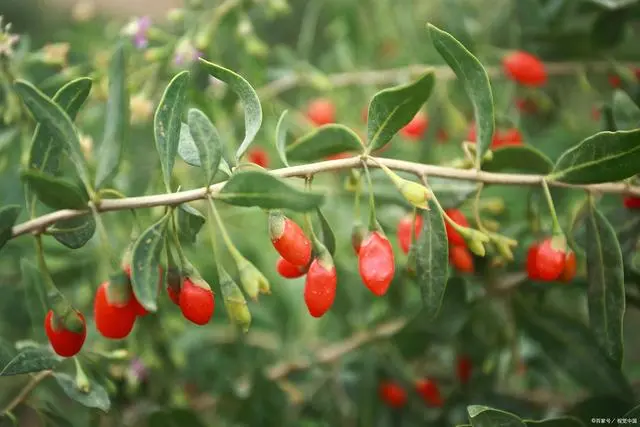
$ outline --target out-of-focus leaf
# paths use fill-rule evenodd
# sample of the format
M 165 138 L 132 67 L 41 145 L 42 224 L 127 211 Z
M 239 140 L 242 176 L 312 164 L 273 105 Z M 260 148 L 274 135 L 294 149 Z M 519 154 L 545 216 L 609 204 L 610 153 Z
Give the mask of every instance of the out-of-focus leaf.
M 640 109 L 627 93 L 619 89 L 614 92 L 613 99 L 613 114 L 616 127 L 619 130 L 632 130 L 640 127 Z
M 23 258 L 20 263 L 22 280 L 25 293 L 25 301 L 31 320 L 32 328 L 38 338 L 44 338 L 43 327 L 43 320 L 47 314 L 46 296 L 46 292 L 43 285 L 40 271 L 32 263 Z
M 483 163 L 483 170 L 490 172 L 497 172 L 505 170 L 518 170 L 516 171 L 537 174 L 548 174 L 553 168 L 553 162 L 544 154 L 531 146 L 523 145 L 521 146 L 507 146 L 499 148 L 494 151 L 492 160 Z
M 639 0 L 584 0 L 582 1 L 594 3 L 607 9 L 612 10 L 620 9 L 635 3 Z
M 277 123 L 275 134 L 275 143 L 278 154 L 280 158 L 284 165 L 288 167 L 289 165 L 287 158 L 287 153 L 286 153 L 288 122 L 286 121 L 288 110 L 284 110 Z
M 12 236 L 12 229 L 16 222 L 22 208 L 18 205 L 8 205 L 6 206 L 0 207 L 0 249 L 4 248 L 3 247 Z

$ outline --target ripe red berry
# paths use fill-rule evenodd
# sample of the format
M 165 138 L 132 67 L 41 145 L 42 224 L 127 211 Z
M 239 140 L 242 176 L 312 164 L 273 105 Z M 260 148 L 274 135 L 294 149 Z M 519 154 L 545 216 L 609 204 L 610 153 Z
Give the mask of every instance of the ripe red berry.
M 529 279 L 534 280 L 540 280 L 540 276 L 537 269 L 537 264 L 538 244 L 532 244 L 529 248 L 527 253 L 526 268 Z
M 174 304 L 178 306 L 181 304 L 179 302 L 180 298 L 180 292 L 178 292 L 174 291 L 172 287 L 168 286 L 167 287 L 167 293 L 169 297 Z
M 608 76 L 608 79 L 609 83 L 612 88 L 619 88 L 621 85 L 621 79 L 618 75 L 612 74 Z
M 135 312 L 137 316 L 144 316 L 150 313 L 140 304 L 135 295 L 132 290 L 131 297 L 128 304 L 132 306 L 131 307 Z M 131 269 L 130 265 L 125 265 L 124 270 L 128 277 L 129 281 L 131 281 Z M 162 283 L 162 276 L 163 272 L 161 267 L 159 267 L 159 272 L 160 278 L 158 284 L 160 287 Z
M 129 335 L 134 326 L 137 315 L 135 310 L 135 306 L 131 303 L 131 299 L 135 299 L 132 293 L 129 302 L 121 306 L 109 301 L 107 295 L 107 290 L 110 285 L 108 281 L 101 284 L 97 290 L 94 302 L 94 318 L 97 330 L 106 338 L 115 339 L 122 339 Z
M 293 264 L 282 258 L 278 258 L 276 266 L 278 272 L 282 277 L 290 279 L 298 278 L 306 274 L 307 269 L 303 267 L 300 267 Z
M 629 209 L 639 209 L 640 207 L 640 198 L 636 197 L 632 197 L 630 196 L 628 197 L 624 197 L 623 202 L 624 206 Z
M 427 405 L 434 407 L 440 407 L 444 405 L 444 401 L 440 393 L 439 388 L 435 382 L 431 380 L 427 379 L 421 379 L 416 382 L 416 390 L 421 397 Z
M 314 259 L 307 273 L 304 291 L 304 297 L 305 303 L 311 316 L 318 318 L 324 315 L 330 309 L 334 302 L 335 298 L 337 282 L 337 276 L 335 266 L 331 263 L 318 259 Z
M 503 58 L 503 67 L 506 75 L 520 84 L 527 86 L 540 86 L 545 84 L 547 79 L 547 75 L 545 67 L 541 60 L 532 54 L 522 51 L 518 51 L 507 55 Z
M 397 236 L 402 252 L 408 255 L 412 239 L 412 234 L 415 233 L 415 239 L 417 240 L 422 230 L 423 224 L 423 219 L 421 215 L 416 215 L 414 222 L 413 219 L 413 215 L 409 214 L 400 219 L 397 229 Z
M 552 238 L 547 238 L 540 243 L 538 247 L 537 254 L 535 258 L 535 266 L 539 280 L 546 281 L 553 281 L 558 279 L 564 270 L 566 253 L 562 250 L 554 248 L 552 244 Z
M 421 139 L 428 127 L 428 118 L 425 112 L 421 111 L 417 111 L 419 112 L 412 118 L 410 122 L 401 129 L 400 132 L 405 138 L 412 140 L 417 140 Z
M 383 381 L 379 386 L 379 395 L 381 400 L 388 406 L 392 408 L 401 408 L 406 404 L 407 400 L 407 395 L 404 389 L 400 385 L 393 382 L 387 381 Z
M 452 245 L 449 249 L 449 260 L 452 265 L 460 272 L 465 273 L 474 273 L 474 262 L 473 257 L 471 253 L 466 246 Z
M 565 264 L 564 269 L 560 277 L 560 281 L 567 283 L 572 281 L 575 276 L 577 268 L 576 263 L 576 259 L 575 252 L 571 251 L 568 251 L 565 258 Z
M 537 110 L 536 103 L 529 99 L 518 98 L 517 100 L 516 98 L 516 106 L 518 110 L 522 113 L 526 114 L 535 113 Z
M 464 355 L 460 355 L 457 359 L 456 370 L 457 377 L 461 384 L 467 384 L 471 378 L 472 368 L 472 364 L 471 360 L 468 356 Z
M 182 313 L 185 318 L 198 325 L 204 325 L 208 323 L 214 312 L 215 304 L 214 295 L 210 288 L 208 289 L 200 285 L 195 284 L 191 279 L 187 277 L 183 281 L 179 299 L 179 305 Z
M 448 240 L 450 245 L 459 246 L 466 246 L 466 242 L 464 238 L 445 220 L 445 228 Z M 465 216 L 462 212 L 457 209 L 448 209 L 444 211 L 455 223 L 463 227 L 469 227 L 469 224 Z
M 522 145 L 523 141 L 522 139 L 522 135 L 517 128 L 512 128 L 500 133 L 500 141 L 495 148 L 502 146 L 515 145 Z
M 264 148 L 256 147 L 249 150 L 247 154 L 248 161 L 257 165 L 264 168 L 268 168 L 270 162 L 268 154 Z
M 364 283 L 371 292 L 378 296 L 384 295 L 387 291 L 395 273 L 395 265 L 393 251 L 389 240 L 379 232 L 375 231 L 368 235 L 362 243 L 359 252 L 359 269 L 360 275 Z
M 269 219 L 269 229 L 270 237 L 274 247 L 278 252 L 282 258 L 295 265 L 300 266 L 307 266 L 311 260 L 312 248 L 311 243 L 302 230 L 294 221 L 278 213 L 271 213 Z
M 82 312 L 76 311 L 82 323 L 82 331 L 78 333 L 65 329 L 63 324 L 56 319 L 52 310 L 49 310 L 45 318 L 44 326 L 47 337 L 54 351 L 59 355 L 63 357 L 71 357 L 75 355 L 81 350 L 86 338 L 86 322 Z
M 335 122 L 335 107 L 332 101 L 324 98 L 320 98 L 313 101 L 308 105 L 307 112 L 307 116 L 315 125 L 319 126 Z

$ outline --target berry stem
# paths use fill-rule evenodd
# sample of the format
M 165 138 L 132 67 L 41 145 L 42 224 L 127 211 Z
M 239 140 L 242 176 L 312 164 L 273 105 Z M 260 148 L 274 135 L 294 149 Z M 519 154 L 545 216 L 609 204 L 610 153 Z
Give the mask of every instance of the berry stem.
M 109 260 L 110 266 L 110 271 L 114 272 L 120 269 L 120 260 L 116 258 L 114 253 L 109 243 L 110 239 L 103 222 L 102 218 L 97 209 L 97 205 L 93 202 L 90 202 L 89 205 L 96 224 L 96 228 L 100 237 L 100 243 L 101 249 L 107 256 Z
M 313 228 L 313 224 L 312 220 L 311 213 L 308 212 L 303 215 L 304 223 L 303 225 L 305 233 L 309 235 L 311 238 L 312 243 L 314 252 L 315 252 L 316 256 L 327 250 L 316 234 Z M 306 190 L 310 190 L 311 188 L 312 177 L 307 177 L 305 183 Z
M 473 208 L 474 218 L 479 231 L 489 234 L 484 226 L 482 221 L 480 212 L 481 206 L 481 194 L 485 184 L 480 183 L 478 187 L 474 200 Z
M 224 242 L 227 249 L 235 260 L 237 261 L 242 258 L 244 258 L 239 251 L 235 246 L 232 241 L 216 208 L 212 198 L 209 198 L 210 207 L 221 234 Z
M 367 180 L 369 195 L 369 216 L 368 225 L 370 231 L 374 231 L 378 229 L 378 225 L 377 220 L 375 209 L 375 202 L 373 185 L 370 173 L 365 159 L 364 157 L 362 162 Z
M 214 205 L 211 197 L 208 197 L 209 217 L 207 221 L 208 225 L 208 229 L 214 255 L 214 259 L 217 266 L 223 265 L 220 259 L 219 248 L 218 246 L 216 232 L 212 218 L 216 218 L 217 212 Z
M 546 179 L 542 179 L 541 183 L 547 203 L 550 214 L 552 218 L 553 226 L 553 234 L 555 235 L 562 234 L 562 229 L 559 222 L 552 197 L 550 191 L 548 184 Z
M 174 211 L 171 215 L 171 231 L 170 229 L 171 238 L 177 251 L 181 267 L 183 267 L 188 263 L 178 236 L 178 230 L 177 223 L 175 218 Z M 171 252 L 167 246 L 167 254 L 171 262 L 172 258 Z

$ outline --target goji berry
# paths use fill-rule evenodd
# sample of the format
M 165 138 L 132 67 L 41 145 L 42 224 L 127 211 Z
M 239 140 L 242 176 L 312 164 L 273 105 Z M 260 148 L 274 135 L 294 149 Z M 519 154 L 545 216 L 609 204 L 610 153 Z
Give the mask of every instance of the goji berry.
M 547 238 L 540 243 L 538 247 L 537 254 L 535 258 L 535 267 L 540 280 L 545 281 L 553 281 L 558 279 L 564 270 L 566 253 L 562 250 L 553 247 L 552 238 Z
M 406 254 L 408 254 L 412 240 L 412 235 L 415 234 L 415 239 L 417 240 L 422 230 L 423 224 L 423 219 L 421 215 L 416 215 L 415 222 L 412 214 L 410 214 L 405 216 L 399 221 L 397 229 L 397 237 L 402 251 Z
M 368 235 L 362 243 L 359 252 L 359 269 L 360 275 L 364 283 L 371 292 L 378 296 L 384 295 L 387 291 L 395 273 L 395 264 L 393 252 L 391 245 L 388 239 L 379 232 L 375 231 Z
M 518 110 L 522 113 L 535 113 L 537 110 L 536 103 L 529 99 L 518 98 L 515 103 Z
M 529 248 L 527 253 L 526 268 L 529 279 L 534 280 L 540 280 L 540 276 L 537 268 L 537 264 L 538 244 L 532 244 Z
M 175 267 L 170 267 L 167 271 L 167 286 L 166 290 L 168 295 L 171 300 L 175 305 L 179 306 L 180 291 L 182 282 L 182 276 L 179 270 Z
M 449 260 L 452 265 L 459 271 L 463 273 L 474 273 L 474 262 L 473 257 L 471 253 L 466 246 L 454 245 L 449 247 Z
M 405 125 L 399 132 L 406 138 L 412 140 L 418 140 L 422 138 L 424 134 L 428 127 L 428 118 L 426 114 L 422 111 L 418 111 L 408 124 Z
M 384 403 L 390 407 L 395 408 L 401 408 L 406 404 L 407 400 L 407 394 L 403 388 L 399 384 L 389 381 L 382 381 L 379 386 L 379 394 L 380 398 Z
M 460 355 L 457 357 L 456 370 L 457 377 L 461 384 L 467 384 L 471 378 L 472 370 L 472 364 L 471 360 L 468 356 L 464 355 Z
M 295 265 L 300 266 L 304 266 L 308 265 L 311 259 L 312 249 L 311 243 L 302 230 L 295 222 L 279 213 L 272 212 L 269 217 L 269 231 L 271 240 L 274 247 L 278 252 L 282 258 Z
M 297 266 L 289 262 L 283 258 L 278 258 L 276 266 L 278 272 L 282 277 L 291 279 L 300 277 L 306 274 L 307 269 L 304 267 Z
M 612 88 L 618 88 L 620 87 L 622 82 L 620 77 L 619 76 L 614 74 L 610 74 L 608 77 L 608 79 L 609 83 Z
M 82 322 L 82 332 L 74 332 L 66 329 L 60 320 L 56 319 L 52 310 L 49 310 L 45 318 L 44 326 L 47 337 L 54 351 L 59 355 L 63 357 L 71 357 L 75 355 L 81 350 L 86 338 L 86 322 L 82 313 L 78 311 L 74 311 Z
M 106 338 L 115 339 L 122 339 L 129 335 L 134 326 L 137 315 L 135 309 L 135 305 L 130 302 L 135 298 L 131 292 L 129 301 L 120 307 L 114 302 L 110 302 L 107 295 L 107 291 L 110 284 L 108 281 L 102 283 L 97 290 L 94 302 L 94 318 L 97 330 Z
M 320 98 L 312 101 L 308 106 L 307 111 L 307 116 L 315 125 L 320 126 L 331 123 L 335 123 L 335 107 L 332 101 L 328 99 L 324 98 Z
M 144 316 L 150 313 L 140 304 L 133 292 L 131 292 L 131 297 L 129 303 L 135 312 L 137 316 Z M 124 270 L 128 277 L 131 282 L 131 269 L 130 265 L 125 265 Z M 162 281 L 162 269 L 163 268 L 159 267 L 159 271 L 160 277 L 158 285 L 161 285 Z
M 506 75 L 520 84 L 527 86 L 540 86 L 545 84 L 547 79 L 547 75 L 545 67 L 541 60 L 537 57 L 527 52 L 521 51 L 517 51 L 503 57 L 503 67 Z
M 448 240 L 451 245 L 458 246 L 465 246 L 466 242 L 462 235 L 457 231 L 445 220 L 445 228 Z M 469 227 L 469 224 L 465 216 L 462 212 L 457 209 L 446 209 L 445 212 L 447 216 L 457 224 L 463 227 Z
M 440 393 L 438 385 L 433 381 L 429 379 L 421 379 L 416 382 L 416 390 L 426 404 L 433 407 L 440 407 L 444 405 L 444 401 Z
M 628 197 L 624 197 L 623 202 L 624 206 L 629 209 L 639 209 L 640 207 L 640 198 L 636 197 L 632 197 L 630 196 Z
M 497 145 L 499 146 L 518 145 L 522 145 L 523 141 L 522 140 L 522 135 L 517 128 L 511 128 L 501 133 L 500 143 Z
M 305 303 L 311 316 L 318 318 L 324 315 L 330 309 L 334 302 L 335 298 L 337 282 L 337 276 L 335 266 L 327 260 L 314 259 L 309 268 L 306 278 L 304 292 L 304 297 Z
M 178 306 L 180 305 L 180 292 L 176 292 L 172 287 L 168 286 L 167 287 L 167 293 L 169 297 L 174 304 Z
M 560 281 L 567 283 L 572 281 L 575 276 L 577 268 L 576 263 L 576 259 L 575 252 L 571 251 L 567 251 L 565 259 L 565 265 L 562 273 L 560 277 Z
M 259 147 L 256 147 L 249 150 L 247 154 L 248 161 L 257 165 L 264 168 L 268 168 L 270 161 L 268 153 L 264 149 Z
M 213 293 L 206 283 L 201 283 L 197 284 L 190 278 L 186 277 L 183 281 L 180 293 L 179 304 L 183 316 L 188 320 L 198 325 L 204 325 L 208 323 L 214 313 L 215 305 L 215 301 Z

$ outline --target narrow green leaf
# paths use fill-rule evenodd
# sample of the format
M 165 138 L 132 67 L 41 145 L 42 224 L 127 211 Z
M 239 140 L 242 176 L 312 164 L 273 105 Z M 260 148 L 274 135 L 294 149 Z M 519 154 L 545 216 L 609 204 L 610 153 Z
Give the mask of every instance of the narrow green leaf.
M 601 132 L 587 138 L 561 155 L 557 161 L 549 179 L 574 184 L 588 184 L 623 180 L 640 172 L 640 129 L 632 131 Z
M 505 170 L 513 170 L 535 174 L 546 174 L 550 173 L 554 166 L 552 161 L 544 154 L 531 146 L 524 145 L 522 146 L 507 146 L 499 148 L 493 152 L 493 156 L 492 160 L 483 163 L 483 170 L 490 172 L 497 172 Z
M 587 427 L 578 418 L 566 416 L 554 418 L 535 421 L 531 420 L 524 420 L 527 427 Z
M 129 125 L 129 97 L 126 79 L 126 69 L 127 55 L 125 45 L 120 43 L 111 59 L 108 80 L 109 87 L 108 92 L 108 99 L 105 114 L 105 127 L 102 141 L 98 151 L 98 160 L 95 185 L 98 189 L 116 174 L 121 159 L 123 147 L 126 143 Z
M 83 216 L 57 222 L 52 226 L 47 229 L 47 233 L 55 238 L 58 242 L 71 249 L 77 249 L 83 247 L 94 235 L 96 228 L 96 224 L 94 218 L 90 215 Z
M 260 207 L 266 209 L 288 209 L 300 212 L 307 212 L 321 205 L 324 200 L 324 195 L 316 193 L 303 191 L 266 172 L 255 170 L 249 170 L 234 174 L 217 196 L 222 201 L 231 205 L 249 207 Z
M 30 347 L 23 350 L 16 355 L 5 365 L 0 367 L 0 377 L 18 375 L 52 369 L 58 365 L 58 357 L 47 349 Z
M 205 216 L 201 214 L 198 210 L 186 204 L 183 204 L 178 207 L 177 214 L 177 220 L 179 233 L 182 238 L 190 243 L 194 243 L 197 235 L 206 221 Z
M 12 229 L 16 222 L 22 208 L 18 205 L 8 205 L 6 206 L 0 207 L 0 248 L 1 250 L 4 246 L 10 239 L 12 235 Z
M 131 279 L 133 291 L 137 299 L 143 307 L 149 311 L 153 312 L 157 311 L 158 284 L 161 278 L 160 267 L 160 260 L 166 228 L 167 222 L 170 216 L 166 215 L 143 232 L 133 246 L 132 255 L 132 263 Z
M 613 114 L 615 123 L 617 130 L 632 130 L 640 127 L 640 109 L 636 103 L 632 100 L 626 92 L 618 89 L 614 92 L 613 99 Z
M 25 170 L 21 172 L 21 178 L 28 184 L 30 189 L 37 195 L 38 199 L 48 206 L 54 209 L 86 209 L 88 200 L 85 193 L 81 192 L 77 186 L 65 179 L 49 175 L 37 170 Z
M 420 288 L 423 305 L 422 313 L 430 320 L 435 319 L 439 313 L 447 286 L 448 276 L 448 242 L 443 218 L 440 211 L 433 201 L 429 201 L 430 210 L 423 211 L 423 228 L 416 242 L 416 268 L 417 282 Z
M 44 338 L 43 321 L 47 313 L 46 294 L 42 281 L 40 272 L 38 268 L 26 259 L 21 259 L 20 264 L 22 281 L 25 293 L 25 301 L 31 321 L 32 328 L 35 334 L 39 338 Z
M 49 130 L 45 124 L 40 123 L 36 127 L 30 149 L 29 167 L 33 169 L 38 169 L 52 175 L 57 175 L 60 170 L 60 158 L 66 146 L 67 142 L 57 137 L 56 133 Z M 68 83 L 59 90 L 53 97 L 53 101 L 61 107 L 67 114 L 71 120 L 74 120 L 79 110 L 89 94 L 92 86 L 92 80 L 88 78 L 79 78 Z
M 357 134 L 347 127 L 340 124 L 328 124 L 319 127 L 298 139 L 286 147 L 286 157 L 291 160 L 304 161 L 316 160 L 325 157 L 349 151 L 361 152 L 363 147 Z
M 243 156 L 254 139 L 262 124 L 263 113 L 258 95 L 248 81 L 241 76 L 230 70 L 200 58 L 199 60 L 209 74 L 229 85 L 242 101 L 244 108 L 245 136 L 240 146 L 236 152 L 236 160 L 238 160 Z
M 84 155 L 80 147 L 79 138 L 75 128 L 69 116 L 52 100 L 32 85 L 32 84 L 22 80 L 17 80 L 14 84 L 15 89 L 37 122 L 46 127 L 55 139 L 65 142 L 67 150 L 85 187 L 90 188 L 90 181 L 88 169 Z
M 317 208 L 316 210 L 318 217 L 320 221 L 322 234 L 322 241 L 324 245 L 332 256 L 335 254 L 336 242 L 335 235 L 327 219 L 320 208 Z
M 615 366 L 621 367 L 623 356 L 623 321 L 625 309 L 625 297 L 623 263 L 622 255 L 615 231 L 604 216 L 596 208 L 594 204 L 590 202 L 586 219 L 586 231 L 587 275 L 589 284 L 588 295 L 588 301 L 590 324 L 596 338 L 606 354 L 610 357 Z
M 219 168 L 220 161 L 222 157 L 222 147 L 219 134 L 214 126 L 203 112 L 197 109 L 190 109 L 188 113 L 188 120 L 189 130 L 199 154 L 200 163 L 204 169 L 207 185 L 210 185 Z
M 181 120 L 186 101 L 187 89 L 189 81 L 189 71 L 183 71 L 175 76 L 168 84 L 156 111 L 154 118 L 154 132 L 156 147 L 161 159 L 161 165 L 164 181 L 167 191 L 171 191 L 171 176 L 180 140 Z
M 277 123 L 276 130 L 275 143 L 278 154 L 281 160 L 285 166 L 289 167 L 286 151 L 287 139 L 288 122 L 286 121 L 288 110 L 282 111 L 282 113 Z
M 385 146 L 399 130 L 409 123 L 431 95 L 435 81 L 434 71 L 430 70 L 423 74 L 415 81 L 407 84 L 385 89 L 375 94 L 370 103 L 368 109 L 367 131 L 368 147 L 369 151 L 375 151 Z
M 88 393 L 86 393 L 77 387 L 75 379 L 66 373 L 55 373 L 54 376 L 55 380 L 69 398 L 87 407 L 100 409 L 104 412 L 108 412 L 111 406 L 111 403 L 107 392 L 102 386 L 94 381 L 90 381 L 90 388 Z
M 478 169 L 485 153 L 490 147 L 495 129 L 494 107 L 493 96 L 489 78 L 484 68 L 478 59 L 450 34 L 428 23 L 432 43 L 438 52 L 452 69 L 462 83 L 473 105 L 477 136 L 477 148 L 476 165 Z
M 525 427 L 525 423 L 518 417 L 511 413 L 479 405 L 472 405 L 467 407 L 470 422 L 473 427 L 493 427 L 497 426 L 504 427 Z

